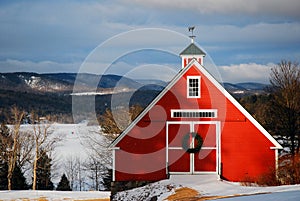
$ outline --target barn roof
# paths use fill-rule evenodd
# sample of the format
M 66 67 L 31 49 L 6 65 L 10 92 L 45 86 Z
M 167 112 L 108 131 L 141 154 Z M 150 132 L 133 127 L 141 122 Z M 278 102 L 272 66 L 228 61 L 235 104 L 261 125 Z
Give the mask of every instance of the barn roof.
M 194 65 L 189 65 L 187 66 L 179 71 L 179 72 L 159 94 L 155 98 L 141 113 L 137 116 L 123 132 L 115 139 L 109 147 L 109 148 L 113 148 L 138 122 L 145 116 L 148 112 L 172 87 L 184 74 L 186 72 Z M 194 59 L 193 59 L 192 61 L 197 61 Z M 192 63 L 194 62 L 190 62 Z
M 205 55 L 207 54 L 193 43 L 192 43 L 179 54 L 181 55 Z
M 193 59 L 189 64 L 178 73 L 164 89 L 137 117 L 131 123 L 111 144 L 108 148 L 115 148 L 115 147 L 119 141 L 120 142 L 125 135 L 141 120 L 150 110 L 178 81 L 192 66 L 196 66 L 214 85 L 228 100 L 232 102 L 232 104 L 236 106 L 241 113 L 243 113 L 248 120 L 253 123 L 256 127 L 256 128 L 275 146 L 270 148 L 275 149 L 281 149 L 283 148 L 265 129 L 241 106 L 233 96 L 231 96 L 219 82 L 200 64 L 198 63 L 196 59 Z

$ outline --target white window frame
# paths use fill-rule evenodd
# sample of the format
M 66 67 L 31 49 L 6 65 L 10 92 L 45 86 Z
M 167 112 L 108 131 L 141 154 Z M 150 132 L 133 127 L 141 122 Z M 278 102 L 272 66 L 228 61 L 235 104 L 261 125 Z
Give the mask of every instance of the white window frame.
M 218 116 L 217 109 L 171 109 L 171 118 L 217 118 Z M 204 115 L 200 115 L 196 116 L 192 115 L 189 115 L 185 117 L 181 116 L 183 117 L 178 117 L 175 115 L 174 114 L 178 112 L 183 113 L 188 113 L 192 114 L 199 113 L 213 113 L 213 115 L 209 116 L 211 117 Z
M 200 94 L 201 90 L 200 92 L 201 86 L 201 76 L 187 76 L 187 98 L 200 98 L 201 96 L 201 92 Z M 190 83 L 190 79 L 197 79 L 198 81 L 198 95 L 196 96 L 191 96 L 189 93 L 190 85 L 189 87 Z

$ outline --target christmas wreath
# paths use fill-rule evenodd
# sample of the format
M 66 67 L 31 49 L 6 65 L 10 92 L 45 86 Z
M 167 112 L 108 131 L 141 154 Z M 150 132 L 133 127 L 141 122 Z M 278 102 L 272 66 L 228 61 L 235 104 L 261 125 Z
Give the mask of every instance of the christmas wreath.
M 183 137 L 182 143 L 182 147 L 186 152 L 191 153 L 195 153 L 199 152 L 202 146 L 203 142 L 203 141 L 202 137 L 198 134 L 194 132 L 191 132 L 187 134 Z M 190 139 L 191 137 L 194 138 L 194 143 L 195 147 L 194 148 L 190 148 Z

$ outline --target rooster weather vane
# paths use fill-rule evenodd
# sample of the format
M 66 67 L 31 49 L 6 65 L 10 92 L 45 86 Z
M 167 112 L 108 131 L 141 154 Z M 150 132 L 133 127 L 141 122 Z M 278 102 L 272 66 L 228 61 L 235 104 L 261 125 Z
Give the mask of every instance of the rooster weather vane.
M 194 40 L 195 36 L 196 37 L 193 33 L 193 32 L 195 28 L 195 26 L 190 26 L 192 27 L 188 27 L 188 31 L 192 33 L 191 34 L 189 37 L 191 38 L 193 44 Z

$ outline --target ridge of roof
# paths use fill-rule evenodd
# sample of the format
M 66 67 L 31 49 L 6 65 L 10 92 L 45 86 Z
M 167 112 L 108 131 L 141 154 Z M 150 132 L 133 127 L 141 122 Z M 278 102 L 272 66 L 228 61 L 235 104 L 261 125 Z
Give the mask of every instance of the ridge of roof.
M 204 55 L 205 57 L 206 53 L 193 43 L 190 44 L 190 45 L 183 50 L 180 54 L 180 56 L 183 55 Z

